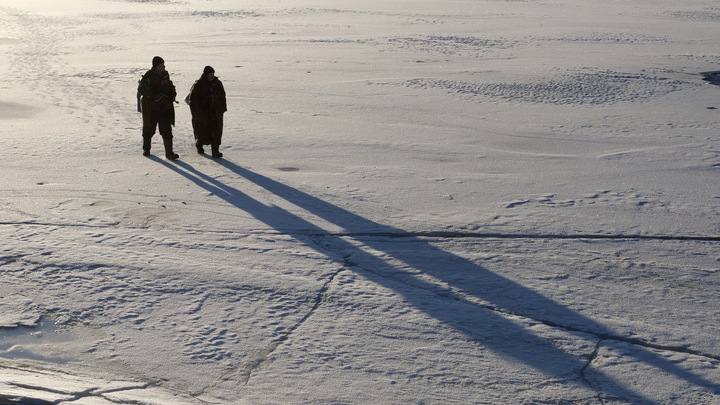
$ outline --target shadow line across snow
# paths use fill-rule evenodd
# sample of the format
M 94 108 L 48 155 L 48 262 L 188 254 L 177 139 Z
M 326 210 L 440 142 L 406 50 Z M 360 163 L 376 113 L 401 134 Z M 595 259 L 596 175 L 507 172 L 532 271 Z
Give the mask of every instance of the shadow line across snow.
M 715 383 L 695 374 L 652 352 L 650 348 L 672 350 L 714 358 L 719 358 L 685 349 L 649 344 L 641 340 L 624 338 L 609 328 L 546 297 L 533 290 L 455 254 L 442 250 L 425 239 L 403 230 L 374 222 L 294 188 L 225 160 L 217 162 L 229 171 L 318 217 L 343 229 L 341 234 L 333 234 L 297 215 L 276 206 L 269 206 L 181 161 L 168 162 L 159 158 L 152 159 L 277 231 L 291 236 L 302 243 L 386 288 L 393 290 L 418 309 L 490 350 L 501 353 L 555 378 L 568 379 L 570 370 L 577 372 L 577 382 L 591 383 L 584 377 L 591 359 L 582 359 L 561 350 L 551 342 L 512 322 L 510 315 L 523 317 L 569 331 L 593 335 L 600 340 L 614 340 L 637 345 L 635 360 L 656 368 L 694 385 L 713 390 L 717 388 Z M 592 387 L 600 396 L 621 397 L 627 400 L 649 403 L 653 401 L 619 381 L 599 370 L 593 370 Z M 436 284 L 418 278 L 383 259 L 360 248 L 357 243 L 383 253 L 441 282 Z M 411 249 L 390 249 L 387 237 L 375 237 L 401 235 Z M 439 299 L 427 300 L 427 294 L 418 294 L 422 290 L 433 292 Z M 534 308 L 539 312 L 534 314 L 524 308 Z M 285 335 L 280 341 L 288 340 Z

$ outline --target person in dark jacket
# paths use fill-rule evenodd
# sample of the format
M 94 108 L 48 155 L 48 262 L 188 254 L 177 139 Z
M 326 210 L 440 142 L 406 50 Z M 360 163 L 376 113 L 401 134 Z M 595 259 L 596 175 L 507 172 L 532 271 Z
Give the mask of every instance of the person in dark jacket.
M 169 77 L 169 73 L 165 69 L 164 59 L 156 55 L 152 61 L 152 68 L 145 73 L 139 82 L 138 91 L 143 120 L 143 156 L 150 156 L 151 140 L 158 128 L 164 144 L 166 158 L 172 160 L 180 158 L 173 150 L 173 142 L 172 127 L 175 123 L 174 103 L 177 95 L 175 87 Z
M 223 130 L 223 114 L 227 111 L 226 94 L 222 83 L 215 75 L 215 70 L 210 66 L 206 66 L 200 79 L 195 82 L 191 89 L 189 103 L 192 116 L 192 123 L 197 150 L 199 154 L 204 154 L 203 145 L 211 145 L 213 158 L 220 158 L 224 155 L 219 152 Z

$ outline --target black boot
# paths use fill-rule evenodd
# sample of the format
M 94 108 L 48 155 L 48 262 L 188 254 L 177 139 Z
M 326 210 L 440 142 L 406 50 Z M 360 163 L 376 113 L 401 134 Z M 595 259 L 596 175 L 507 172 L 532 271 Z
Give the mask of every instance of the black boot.
M 148 156 L 150 155 L 151 143 L 151 138 L 143 137 L 143 154 L 144 156 Z
M 175 154 L 173 151 L 173 139 L 171 138 L 163 138 L 166 158 L 170 160 L 175 160 L 179 158 L 179 155 Z
M 196 145 L 197 153 L 202 155 L 203 154 L 205 153 L 204 149 L 202 144 L 198 142 L 196 142 Z
M 219 152 L 219 145 L 217 144 L 212 144 L 212 157 L 215 158 L 222 158 L 223 156 L 223 154 Z

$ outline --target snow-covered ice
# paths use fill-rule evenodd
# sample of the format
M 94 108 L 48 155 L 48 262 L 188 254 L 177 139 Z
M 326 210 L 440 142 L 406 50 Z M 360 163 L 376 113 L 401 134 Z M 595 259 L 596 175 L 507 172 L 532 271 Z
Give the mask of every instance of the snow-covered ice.
M 720 404 L 720 88 L 708 72 L 720 71 L 720 9 L 715 2 L 534 0 L 378 1 L 279 0 L 271 2 L 218 0 L 3 0 L 0 6 L 0 118 L 3 146 L 0 158 L 0 403 L 88 404 Z M 175 144 L 180 160 L 165 160 L 160 135 L 154 137 L 152 157 L 142 157 L 136 83 L 155 55 L 161 55 L 182 99 L 207 64 L 213 66 L 229 94 L 221 161 L 195 153 L 187 105 L 176 105 Z

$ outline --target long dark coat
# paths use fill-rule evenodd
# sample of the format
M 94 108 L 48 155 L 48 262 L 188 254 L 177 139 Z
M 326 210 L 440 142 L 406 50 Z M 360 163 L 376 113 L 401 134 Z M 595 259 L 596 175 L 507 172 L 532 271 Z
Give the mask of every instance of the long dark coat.
M 223 128 L 223 114 L 227 111 L 226 94 L 222 83 L 216 76 L 212 81 L 208 81 L 203 75 L 192 87 L 190 97 L 190 106 L 192 117 L 192 122 L 195 139 L 198 145 L 220 145 L 221 143 Z

